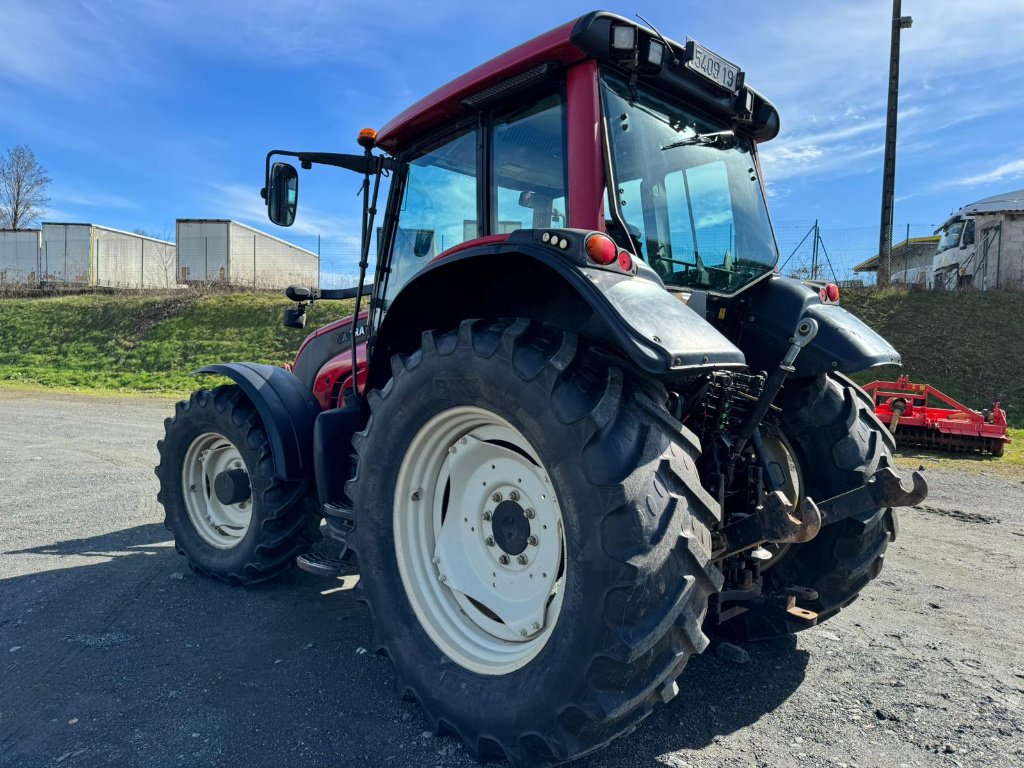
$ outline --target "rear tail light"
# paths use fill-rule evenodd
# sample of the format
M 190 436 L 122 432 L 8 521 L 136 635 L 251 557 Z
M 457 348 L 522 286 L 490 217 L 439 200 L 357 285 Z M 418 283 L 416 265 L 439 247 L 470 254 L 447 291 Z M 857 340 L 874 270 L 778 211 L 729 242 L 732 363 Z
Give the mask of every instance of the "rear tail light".
M 837 284 L 833 283 L 828 283 L 825 287 L 826 296 L 829 302 L 838 302 L 840 297 L 840 290 Z
M 633 265 L 632 258 L 629 252 L 623 250 L 618 253 L 618 266 L 624 271 L 628 272 L 632 270 Z
M 595 263 L 603 266 L 607 266 L 619 258 L 618 249 L 614 242 L 608 236 L 601 234 L 592 234 L 587 239 L 585 247 L 588 257 Z

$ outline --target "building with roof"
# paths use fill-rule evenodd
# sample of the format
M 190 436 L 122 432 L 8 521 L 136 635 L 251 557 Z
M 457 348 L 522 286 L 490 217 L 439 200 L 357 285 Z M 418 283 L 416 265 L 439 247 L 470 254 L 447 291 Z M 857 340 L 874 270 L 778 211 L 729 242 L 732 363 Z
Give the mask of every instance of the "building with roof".
M 293 284 L 317 286 L 319 282 L 319 258 L 317 254 L 236 221 L 220 219 L 178 219 L 176 226 L 177 256 L 177 278 L 180 283 L 221 283 L 263 289 L 284 288 Z
M 931 236 L 910 238 L 892 247 L 890 257 L 890 283 L 901 284 L 922 287 L 931 287 L 932 263 L 940 238 L 937 234 Z M 877 272 L 879 255 L 875 255 L 853 267 L 855 273 Z
M 37 275 L 39 281 L 119 288 L 170 288 L 175 286 L 175 244 L 139 234 L 88 223 L 43 222 Z
M 934 288 L 950 290 L 970 286 L 979 290 L 1000 289 L 1024 290 L 1024 189 L 993 196 L 967 205 L 955 212 L 935 233 L 941 236 L 932 263 Z
M 40 273 L 41 229 L 0 229 L 0 284 L 21 284 L 38 282 Z

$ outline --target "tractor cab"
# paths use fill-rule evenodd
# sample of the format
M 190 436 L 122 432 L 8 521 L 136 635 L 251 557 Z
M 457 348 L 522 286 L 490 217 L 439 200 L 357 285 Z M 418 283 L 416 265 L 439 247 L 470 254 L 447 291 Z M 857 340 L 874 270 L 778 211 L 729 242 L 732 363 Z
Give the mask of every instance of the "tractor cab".
M 692 40 L 681 46 L 622 17 L 598 11 L 538 37 L 461 76 L 405 110 L 374 135 L 373 146 L 387 153 L 395 169 L 378 249 L 382 269 L 377 281 L 383 310 L 423 267 L 474 246 L 501 243 L 516 231 L 582 230 L 607 234 L 618 248 L 650 266 L 670 291 L 710 291 L 729 296 L 770 273 L 778 257 L 758 169 L 756 145 L 777 135 L 779 118 L 773 105 L 746 84 L 740 68 Z M 282 184 L 270 183 L 296 199 L 295 175 L 282 163 Z M 294 207 L 270 205 L 271 219 L 288 226 L 294 217 Z

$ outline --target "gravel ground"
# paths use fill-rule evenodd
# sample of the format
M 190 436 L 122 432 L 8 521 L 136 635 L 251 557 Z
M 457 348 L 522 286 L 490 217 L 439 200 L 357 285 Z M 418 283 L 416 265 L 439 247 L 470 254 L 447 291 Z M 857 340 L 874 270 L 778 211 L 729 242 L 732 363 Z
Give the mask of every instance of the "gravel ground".
M 352 578 L 324 580 L 296 571 L 262 588 L 236 589 L 193 576 L 170 545 L 155 498 L 155 444 L 172 404 L 159 400 L 0 392 L 0 766 L 359 766 L 475 766 L 453 740 L 428 734 L 416 705 L 395 697 L 390 662 L 365 651 L 371 639 L 367 615 L 350 592 Z M 891 548 L 884 572 L 857 603 L 827 624 L 792 639 L 747 645 L 748 662 L 710 651 L 693 661 L 679 681 L 682 693 L 637 729 L 579 766 L 1019 766 L 1024 764 L 1024 576 L 1024 479 L 928 470 L 931 494 L 922 508 L 903 511 L 901 536 Z

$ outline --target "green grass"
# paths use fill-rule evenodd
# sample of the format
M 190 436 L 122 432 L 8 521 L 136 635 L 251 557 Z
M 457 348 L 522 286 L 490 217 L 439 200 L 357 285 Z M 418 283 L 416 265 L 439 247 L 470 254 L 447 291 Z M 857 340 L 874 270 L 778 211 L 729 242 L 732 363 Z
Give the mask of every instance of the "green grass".
M 41 299 L 0 299 L 0 386 L 38 386 L 55 388 L 179 394 L 197 386 L 189 372 L 208 363 L 245 360 L 276 364 L 291 360 L 307 331 L 283 328 L 280 313 L 290 304 L 283 296 L 271 294 L 210 294 L 201 296 L 180 292 L 157 295 L 87 295 Z M 1013 425 L 1024 428 L 1024 292 L 956 293 L 844 290 L 842 303 L 888 338 L 904 356 L 904 370 L 914 381 L 931 383 L 977 410 L 1000 398 Z M 351 312 L 351 302 L 320 302 L 309 313 L 309 329 Z M 896 376 L 896 369 L 878 369 L 857 375 L 861 382 Z
M 907 469 L 916 469 L 920 467 L 927 469 L 956 469 L 974 473 L 985 472 L 1017 479 L 1024 478 L 1024 429 L 1009 428 L 1008 433 L 1014 443 L 1005 448 L 1005 454 L 999 458 L 990 455 L 980 454 L 969 455 L 952 454 L 901 447 L 896 457 L 897 465 Z
M 281 296 L 261 294 L 164 295 L 88 295 L 42 299 L 7 299 L 0 301 L 0 383 L 7 386 L 27 385 L 57 388 L 178 394 L 195 388 L 197 381 L 188 373 L 209 363 L 241 360 L 276 364 L 292 360 L 306 332 L 281 326 L 281 313 L 290 303 Z M 351 302 L 321 302 L 308 312 L 308 325 L 311 329 L 351 312 Z

